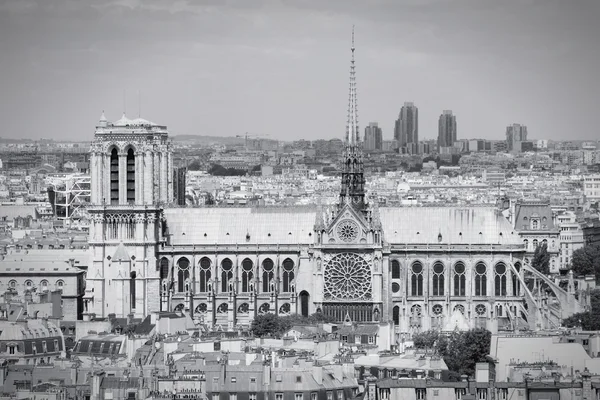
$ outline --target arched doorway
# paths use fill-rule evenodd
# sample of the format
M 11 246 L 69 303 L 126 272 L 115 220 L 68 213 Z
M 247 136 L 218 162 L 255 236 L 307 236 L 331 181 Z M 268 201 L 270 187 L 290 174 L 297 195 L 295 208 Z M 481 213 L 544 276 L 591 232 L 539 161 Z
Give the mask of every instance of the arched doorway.
M 308 292 L 306 291 L 301 291 L 299 295 L 300 298 L 301 314 L 304 318 L 309 316 L 309 304 L 310 296 Z

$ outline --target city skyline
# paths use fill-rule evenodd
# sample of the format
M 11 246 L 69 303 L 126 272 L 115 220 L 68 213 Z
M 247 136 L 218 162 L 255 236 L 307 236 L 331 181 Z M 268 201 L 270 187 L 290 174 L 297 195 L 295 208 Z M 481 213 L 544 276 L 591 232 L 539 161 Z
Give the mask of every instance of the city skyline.
M 361 78 L 359 113 L 359 129 L 376 120 L 383 130 L 384 140 L 391 140 L 394 121 L 404 101 L 416 103 L 420 110 L 420 139 L 436 139 L 439 111 L 451 108 L 461 119 L 461 138 L 503 139 L 506 126 L 518 121 L 528 127 L 531 138 L 591 140 L 597 136 L 593 108 L 600 96 L 593 73 L 600 65 L 600 53 L 592 43 L 598 32 L 592 17 L 600 4 L 588 0 L 568 4 L 534 1 L 505 3 L 457 1 L 381 1 L 369 7 L 359 2 L 304 2 L 293 5 L 276 2 L 242 3 L 181 2 L 118 0 L 81 3 L 25 0 L 3 2 L 0 6 L 0 50 L 11 57 L 2 57 L 0 84 L 4 93 L 0 116 L 5 124 L 1 137 L 18 138 L 92 139 L 93 127 L 103 109 L 110 120 L 117 120 L 125 108 L 129 117 L 141 117 L 169 126 L 174 135 L 187 134 L 233 136 L 247 131 L 269 135 L 279 140 L 343 138 L 346 103 L 337 96 L 347 83 L 340 71 L 345 67 L 350 27 L 356 25 L 357 57 L 364 61 L 357 67 Z M 563 111 L 562 101 L 548 101 L 558 97 L 568 100 L 575 115 L 567 121 L 551 117 Z

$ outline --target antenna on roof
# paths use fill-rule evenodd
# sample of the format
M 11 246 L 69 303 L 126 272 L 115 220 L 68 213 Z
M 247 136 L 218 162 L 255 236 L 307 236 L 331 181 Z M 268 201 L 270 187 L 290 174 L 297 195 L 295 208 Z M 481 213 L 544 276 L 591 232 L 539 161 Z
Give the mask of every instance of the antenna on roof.
M 138 90 L 138 118 L 141 118 L 141 90 Z
M 123 114 L 126 115 L 126 89 L 123 89 Z

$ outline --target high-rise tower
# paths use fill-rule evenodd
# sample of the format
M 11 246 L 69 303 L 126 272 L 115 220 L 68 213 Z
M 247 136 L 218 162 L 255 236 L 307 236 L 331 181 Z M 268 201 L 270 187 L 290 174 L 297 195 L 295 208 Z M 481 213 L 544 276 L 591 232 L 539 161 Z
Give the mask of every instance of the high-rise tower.
M 114 123 L 108 122 L 102 113 L 90 151 L 91 186 L 90 227 L 89 240 L 91 259 L 87 274 L 86 294 L 84 298 L 84 311 L 104 317 L 112 313 L 121 317 L 131 314 L 140 317 L 160 309 L 159 291 L 160 279 L 156 266 L 156 253 L 160 240 L 163 225 L 162 206 L 173 202 L 173 165 L 171 147 L 166 126 L 157 125 L 140 118 L 132 120 L 124 116 Z
M 395 121 L 394 138 L 398 143 L 401 153 L 403 152 L 411 154 L 418 154 L 418 108 L 411 102 L 405 102 L 400 111 L 398 119 Z
M 451 110 L 444 110 L 439 118 L 438 135 L 438 150 L 445 147 L 452 147 L 457 139 L 457 133 L 456 116 L 453 115 Z
M 339 205 L 350 204 L 355 208 L 359 210 L 364 209 L 365 201 L 363 165 L 363 161 L 362 144 L 360 140 L 360 134 L 358 122 L 357 95 L 356 91 L 355 64 L 354 54 L 355 50 L 354 37 L 354 27 L 352 33 L 351 58 L 349 88 L 349 99 L 347 123 L 343 157 L 342 178 Z

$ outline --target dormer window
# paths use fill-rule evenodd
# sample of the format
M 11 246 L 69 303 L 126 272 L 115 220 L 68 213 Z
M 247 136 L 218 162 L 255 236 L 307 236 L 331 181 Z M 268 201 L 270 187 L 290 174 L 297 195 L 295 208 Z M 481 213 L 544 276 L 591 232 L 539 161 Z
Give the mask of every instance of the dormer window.
M 534 230 L 538 230 L 539 228 L 539 220 L 535 219 L 532 219 L 531 222 L 531 229 Z

